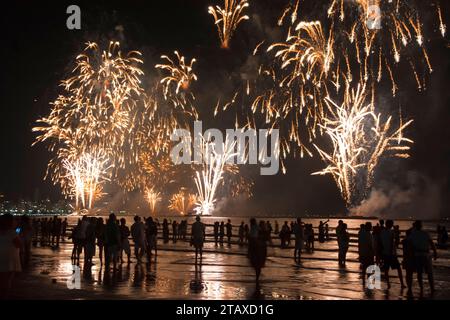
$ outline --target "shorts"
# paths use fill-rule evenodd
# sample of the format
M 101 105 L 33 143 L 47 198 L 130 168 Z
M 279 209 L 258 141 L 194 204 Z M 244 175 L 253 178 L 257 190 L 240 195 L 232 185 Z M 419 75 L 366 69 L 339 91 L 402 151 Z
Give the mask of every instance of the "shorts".
M 400 268 L 400 264 L 398 260 L 397 256 L 393 255 L 383 255 L 383 269 L 385 270 L 394 269 L 398 269 Z
M 418 273 L 422 273 L 424 272 L 428 274 L 432 272 L 432 260 L 430 255 L 418 255 L 420 256 L 415 256 L 415 263 L 416 269 Z

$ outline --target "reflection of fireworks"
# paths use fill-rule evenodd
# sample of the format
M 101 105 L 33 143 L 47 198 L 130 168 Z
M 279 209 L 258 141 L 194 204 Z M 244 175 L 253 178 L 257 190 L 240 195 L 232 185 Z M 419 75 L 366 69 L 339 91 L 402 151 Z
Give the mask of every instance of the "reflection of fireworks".
M 150 207 L 151 213 L 153 216 L 156 212 L 156 206 L 161 200 L 161 193 L 157 191 L 150 187 L 151 188 L 146 188 L 145 193 L 145 197 Z
M 197 197 L 193 194 L 188 193 L 183 187 L 178 193 L 174 194 L 173 195 L 171 199 L 170 198 L 169 209 L 170 209 L 182 215 L 185 215 L 192 210 L 194 206 L 197 201 Z
M 403 136 L 403 131 L 413 120 L 401 125 L 398 129 L 392 132 L 391 127 L 391 115 L 384 123 L 381 119 L 381 115 L 374 112 L 372 103 L 366 103 L 367 96 L 364 85 L 359 85 L 356 91 L 352 90 L 347 86 L 343 103 L 339 106 L 329 98 L 325 100 L 332 116 L 324 119 L 322 127 L 330 139 L 333 145 L 333 150 L 329 153 L 315 145 L 322 159 L 328 166 L 320 172 L 312 173 L 322 175 L 331 174 L 336 182 L 347 205 L 353 204 L 359 195 L 354 193 L 362 188 L 365 192 L 371 187 L 373 175 L 381 156 L 389 152 L 396 157 L 408 157 L 409 146 L 403 144 L 413 142 Z
M 96 154 L 103 153 L 109 160 L 112 167 L 111 174 L 129 163 L 133 163 L 136 156 L 133 152 L 133 143 L 129 141 L 130 133 L 134 127 L 134 120 L 138 100 L 142 93 L 139 77 L 143 74 L 139 66 L 142 62 L 139 58 L 140 52 L 130 52 L 125 58 L 121 55 L 118 42 L 111 42 L 107 50 L 101 50 L 96 43 L 88 43 L 84 53 L 78 56 L 72 77 L 61 82 L 65 93 L 57 98 L 48 117 L 37 120 L 44 125 L 32 129 L 42 134 L 36 138 L 36 142 L 50 141 L 50 151 L 56 150 L 56 155 L 50 162 L 48 168 L 55 183 L 61 183 L 63 190 L 67 182 L 63 172 L 62 162 L 74 163 L 84 154 Z
M 89 154 L 85 154 L 73 162 L 66 159 L 63 160 L 62 164 L 66 172 L 65 177 L 67 181 L 68 193 L 70 196 L 75 198 L 76 203 L 75 208 L 80 210 L 80 200 L 83 209 L 92 209 L 94 201 L 102 195 L 102 183 L 105 178 L 105 173 L 108 169 L 106 166 L 107 160 L 100 156 L 92 156 Z
M 248 2 L 245 0 L 224 0 L 224 8 L 217 6 L 214 7 L 210 6 L 207 11 L 214 17 L 216 27 L 217 27 L 222 47 L 227 48 L 229 47 L 229 43 L 234 32 L 241 21 L 250 19 L 247 15 L 243 15 L 244 9 L 249 6 Z
M 224 169 L 226 162 L 236 155 L 233 151 L 236 143 L 235 141 L 231 143 L 227 141 L 221 145 L 218 143 L 213 143 L 202 140 L 202 146 L 201 151 L 203 158 L 203 169 L 196 172 L 195 182 L 198 193 L 198 201 L 195 210 L 197 214 L 210 215 L 214 209 L 216 192 L 219 185 L 223 178 Z M 222 150 L 215 150 L 217 146 Z

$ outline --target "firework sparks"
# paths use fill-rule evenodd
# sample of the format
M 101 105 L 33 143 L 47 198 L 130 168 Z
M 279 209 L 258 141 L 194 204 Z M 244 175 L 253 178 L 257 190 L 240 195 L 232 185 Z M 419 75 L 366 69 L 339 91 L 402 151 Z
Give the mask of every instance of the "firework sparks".
M 442 37 L 445 37 L 446 31 L 446 26 L 443 21 L 442 17 L 441 8 L 438 4 L 437 6 L 437 10 L 439 19 L 439 27 Z
M 188 129 L 190 120 L 196 120 L 198 116 L 194 105 L 195 96 L 191 90 L 190 84 L 198 79 L 193 69 L 195 59 L 191 60 L 189 64 L 185 64 L 185 57 L 175 51 L 175 60 L 166 55 L 162 55 L 162 63 L 155 65 L 156 69 L 161 70 L 161 74 L 152 84 L 145 94 L 142 113 L 134 120 L 133 143 L 137 157 L 135 165 L 131 166 L 126 172 L 125 178 L 121 179 L 124 187 L 128 190 L 140 189 L 145 191 L 146 186 L 156 184 L 161 187 L 166 186 L 170 179 L 174 179 L 174 173 L 181 170 L 180 166 L 175 166 L 170 161 L 169 154 L 171 145 L 170 138 L 175 129 L 182 128 Z
M 282 160 L 289 154 L 298 150 L 301 158 L 306 153 L 311 155 L 310 150 L 305 145 L 305 140 L 310 140 L 315 137 L 317 126 L 320 122 L 324 112 L 323 97 L 328 91 L 327 85 L 329 81 L 333 80 L 336 87 L 339 88 L 339 77 L 335 74 L 331 75 L 331 69 L 334 59 L 333 45 L 334 41 L 332 34 L 326 37 L 321 23 L 317 21 L 310 22 L 300 21 L 293 31 L 289 30 L 286 41 L 272 44 L 267 48 L 266 52 L 275 52 L 268 69 L 260 66 L 258 83 L 252 91 L 256 94 L 252 96 L 251 113 L 247 117 L 245 126 L 254 127 L 255 117 L 262 116 L 262 120 L 271 129 L 278 128 L 282 133 L 281 150 Z M 305 127 L 307 138 L 302 137 L 301 129 Z M 283 170 L 285 171 L 284 162 L 282 161 Z
M 222 8 L 218 6 L 212 7 L 211 5 L 208 9 L 208 11 L 214 18 L 215 24 L 217 28 L 221 43 L 222 48 L 228 48 L 231 39 L 234 32 L 238 26 L 240 22 L 250 19 L 248 16 L 243 14 L 243 12 L 249 5 L 246 0 L 224 0 L 224 7 Z
M 95 201 L 102 196 L 102 185 L 106 178 L 106 173 L 109 168 L 107 165 L 107 161 L 103 156 L 96 155 L 85 154 L 74 162 L 64 159 L 62 165 L 66 172 L 65 177 L 68 183 L 66 191 L 69 197 L 75 198 L 75 209 L 92 209 Z
M 276 52 L 275 57 L 279 57 L 281 61 L 281 70 L 292 64 L 293 66 L 292 71 L 283 80 L 279 86 L 292 83 L 296 78 L 305 75 L 303 80 L 308 80 L 314 77 L 314 83 L 319 84 L 324 75 L 328 73 L 331 64 L 334 58 L 333 45 L 334 40 L 332 36 L 327 39 L 324 34 L 320 21 L 306 22 L 302 21 L 295 27 L 296 34 L 289 34 L 285 43 L 276 43 L 270 46 L 267 50 L 268 52 L 275 48 L 281 48 Z M 305 63 L 307 66 L 305 71 Z
M 372 102 L 367 103 L 367 96 L 365 85 L 358 85 L 357 89 L 353 90 L 347 85 L 343 104 L 338 105 L 329 98 L 325 99 L 331 115 L 325 118 L 321 126 L 332 143 L 333 149 L 330 153 L 314 144 L 322 160 L 329 165 L 321 171 L 313 173 L 313 175 L 332 175 L 347 205 L 351 206 L 361 199 L 361 190 L 364 197 L 366 192 L 371 186 L 374 171 L 383 155 L 390 154 L 391 156 L 404 158 L 408 157 L 410 147 L 406 144 L 414 142 L 403 136 L 403 130 L 411 124 L 412 120 L 405 123 L 400 122 L 398 130 L 392 130 L 392 116 L 383 122 L 380 115 L 375 112 Z
M 37 121 L 42 125 L 34 127 L 33 131 L 41 133 L 36 139 L 35 143 L 50 141 L 49 151 L 56 151 L 56 155 L 49 163 L 47 174 L 51 173 L 53 182 L 61 184 L 63 191 L 66 187 L 67 181 L 63 164 L 74 163 L 85 154 L 104 154 L 111 166 L 110 176 L 129 163 L 133 163 L 136 158 L 130 134 L 134 128 L 138 102 L 143 92 L 140 86 L 140 76 L 144 74 L 139 67 L 142 63 L 139 52 L 131 51 L 124 58 L 117 42 L 111 42 L 106 50 L 101 50 L 97 44 L 90 42 L 83 53 L 76 58 L 76 65 L 73 71 L 73 76 L 61 82 L 65 92 L 59 96 L 52 105 L 50 116 Z
M 416 51 L 411 49 L 414 44 L 418 45 L 430 73 L 432 72 L 432 68 L 425 45 L 422 22 L 417 9 L 419 2 L 398 0 L 387 1 L 373 0 L 359 0 L 353 1 L 333 0 L 328 11 L 332 24 L 331 31 L 338 34 L 342 29 L 346 30 L 349 21 L 351 25 L 347 33 L 349 42 L 340 41 L 343 49 L 353 46 L 358 63 L 364 63 L 364 70 L 362 78 L 366 81 L 374 76 L 379 83 L 383 69 L 388 72 L 393 87 L 397 87 L 392 72 L 393 68 L 402 60 L 401 56 L 406 56 L 409 62 L 414 59 L 411 53 Z M 443 23 L 439 5 L 436 6 L 440 24 L 441 35 L 445 35 L 445 24 Z M 372 55 L 378 55 L 378 66 L 373 65 L 373 69 L 379 72 L 373 72 L 371 67 L 367 66 L 375 63 L 370 62 Z M 418 87 L 419 91 L 424 85 L 419 83 Z M 413 65 L 412 73 L 416 74 L 416 70 Z M 335 51 L 341 49 L 335 46 Z M 349 17 L 345 22 L 347 13 Z M 392 94 L 395 95 L 395 89 Z
M 152 187 L 148 187 L 145 191 L 145 198 L 148 203 L 150 207 L 151 214 L 154 215 L 155 215 L 156 211 L 156 207 L 158 203 L 162 200 L 161 195 L 161 193 L 157 191 L 153 188 Z
M 172 196 L 169 202 L 169 209 L 174 211 L 182 215 L 185 215 L 193 209 L 196 202 L 197 202 L 197 198 L 196 195 L 188 193 L 186 189 L 182 188 L 181 187 L 180 191 Z
M 227 141 L 218 147 L 222 150 L 215 150 L 219 143 L 211 143 L 202 138 L 202 146 L 201 151 L 203 158 L 203 169 L 196 172 L 195 181 L 198 193 L 197 201 L 195 210 L 197 214 L 208 215 L 213 212 L 216 199 L 216 193 L 219 185 L 223 178 L 224 170 L 227 161 L 235 156 L 234 149 L 236 142 L 231 142 Z
M 180 89 L 181 88 L 185 90 L 189 88 L 190 83 L 197 80 L 197 76 L 193 71 L 193 65 L 196 61 L 195 57 L 189 64 L 185 64 L 185 57 L 180 55 L 177 51 L 173 51 L 177 58 L 177 62 L 176 63 L 166 55 L 161 56 L 161 59 L 165 60 L 169 63 L 165 64 L 157 64 L 155 67 L 166 71 L 170 74 L 162 79 L 161 78 L 161 82 L 164 86 L 164 96 L 166 97 L 172 85 L 172 83 L 175 84 L 175 93 L 178 94 Z

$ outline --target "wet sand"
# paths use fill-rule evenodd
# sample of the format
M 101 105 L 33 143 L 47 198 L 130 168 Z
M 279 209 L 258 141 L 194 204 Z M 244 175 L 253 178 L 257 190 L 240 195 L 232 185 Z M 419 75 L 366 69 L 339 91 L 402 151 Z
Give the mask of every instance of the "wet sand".
M 64 241 L 59 249 L 34 247 L 31 268 L 17 277 L 11 298 L 16 299 L 297 299 L 374 299 L 378 300 L 393 299 L 407 299 L 406 290 L 401 290 L 396 272 L 390 271 L 392 288 L 388 291 L 382 279 L 382 289 L 368 290 L 363 287 L 357 257 L 357 247 L 353 242 L 349 250 L 346 268 L 339 267 L 337 260 L 337 245 L 335 239 L 325 243 L 315 243 L 316 249 L 314 253 L 303 253 L 300 266 L 293 261 L 293 248 L 282 249 L 277 246 L 270 246 L 268 250 L 268 258 L 261 277 L 260 289 L 256 291 L 253 271 L 246 256 L 246 248 L 237 245 L 217 247 L 211 242 L 206 243 L 201 268 L 196 269 L 194 263 L 194 253 L 188 242 L 180 241 L 164 244 L 159 240 L 158 260 L 147 263 L 136 264 L 134 257 L 131 264 L 122 264 L 116 274 L 107 273 L 102 269 L 96 255 L 93 268 L 84 268 L 81 262 L 81 289 L 68 290 L 66 282 L 72 273 L 72 263 L 70 259 L 72 244 Z M 439 259 L 435 262 L 434 273 L 437 292 L 431 298 L 426 280 L 423 299 L 450 299 L 450 251 L 439 250 Z M 414 299 L 420 298 L 416 280 L 414 286 Z M 278 245 L 279 241 L 274 239 L 274 244 Z

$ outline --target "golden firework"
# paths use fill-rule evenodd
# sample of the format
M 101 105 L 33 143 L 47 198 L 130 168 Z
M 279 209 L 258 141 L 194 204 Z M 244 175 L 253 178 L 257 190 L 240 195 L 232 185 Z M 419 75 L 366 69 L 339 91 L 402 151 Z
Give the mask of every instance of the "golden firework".
M 215 24 L 217 28 L 221 43 L 222 48 L 228 48 L 231 39 L 234 32 L 238 26 L 240 22 L 250 19 L 246 14 L 245 16 L 243 12 L 249 5 L 246 0 L 224 0 L 224 7 L 222 8 L 218 6 L 212 7 L 211 5 L 208 9 L 208 11 L 214 18 Z
M 68 159 L 64 159 L 62 164 L 65 171 L 64 179 L 67 181 L 65 191 L 69 197 L 75 198 L 75 210 L 86 209 L 92 209 L 95 201 L 102 196 L 102 185 L 107 178 L 107 160 L 101 155 L 95 155 L 85 154 L 71 163 Z
M 134 120 L 138 111 L 138 104 L 143 93 L 140 83 L 140 77 L 144 74 L 140 67 L 142 63 L 139 52 L 133 51 L 123 56 L 118 42 L 111 42 L 104 51 L 95 43 L 89 41 L 83 53 L 77 56 L 71 77 L 61 82 L 64 91 L 52 104 L 52 109 L 49 116 L 38 120 L 39 126 L 34 127 L 33 131 L 40 134 L 36 139 L 35 143 L 49 141 L 49 151 L 55 151 L 55 157 L 50 161 L 47 173 L 50 173 L 55 184 L 60 183 L 64 191 L 68 182 L 63 163 L 75 163 L 86 154 L 103 154 L 108 160 L 110 165 L 109 176 L 113 176 L 118 170 L 133 162 L 136 158 L 133 147 L 132 132 L 135 127 Z
M 381 114 L 375 112 L 373 102 L 367 102 L 368 98 L 365 84 L 358 84 L 356 91 L 347 84 L 344 99 L 341 105 L 336 104 L 330 97 L 325 99 L 331 115 L 323 119 L 322 127 L 332 144 L 332 152 L 327 152 L 316 144 L 314 145 L 320 156 L 328 166 L 322 170 L 312 175 L 325 175 L 330 174 L 334 179 L 342 195 L 348 206 L 355 205 L 372 185 L 373 175 L 381 157 L 388 154 L 395 157 L 407 158 L 410 147 L 406 144 L 413 143 L 413 141 L 403 136 L 403 130 L 411 124 L 412 120 L 400 125 L 398 129 L 392 131 L 392 115 L 383 122 Z
M 161 193 L 157 191 L 152 187 L 149 187 L 145 189 L 145 198 L 148 203 L 150 207 L 150 211 L 152 215 L 155 215 L 156 213 L 156 207 L 158 203 L 162 200 L 161 195 Z
M 196 172 L 195 181 L 198 193 L 195 210 L 197 214 L 210 215 L 214 210 L 216 199 L 216 193 L 221 181 L 222 181 L 226 162 L 235 156 L 234 149 L 236 142 L 227 141 L 217 148 L 217 144 L 208 141 L 202 138 L 202 144 L 201 151 L 203 160 L 202 169 Z
M 197 198 L 196 195 L 188 193 L 186 189 L 185 188 L 181 188 L 178 193 L 172 195 L 172 196 L 169 203 L 169 209 L 174 211 L 182 215 L 186 215 L 188 213 L 193 209 L 196 202 L 197 202 Z
M 167 97 L 168 93 L 171 89 L 173 83 L 175 86 L 174 94 L 178 94 L 180 89 L 187 90 L 191 82 L 197 80 L 197 76 L 193 71 L 193 65 L 196 61 L 195 58 L 191 60 L 189 64 L 186 64 L 185 57 L 180 55 L 176 50 L 174 53 L 177 58 L 177 63 L 166 55 L 162 55 L 161 59 L 165 60 L 169 63 L 163 64 L 159 64 L 155 65 L 155 69 L 156 68 L 167 71 L 168 75 L 162 78 L 160 82 L 164 85 L 164 96 Z

